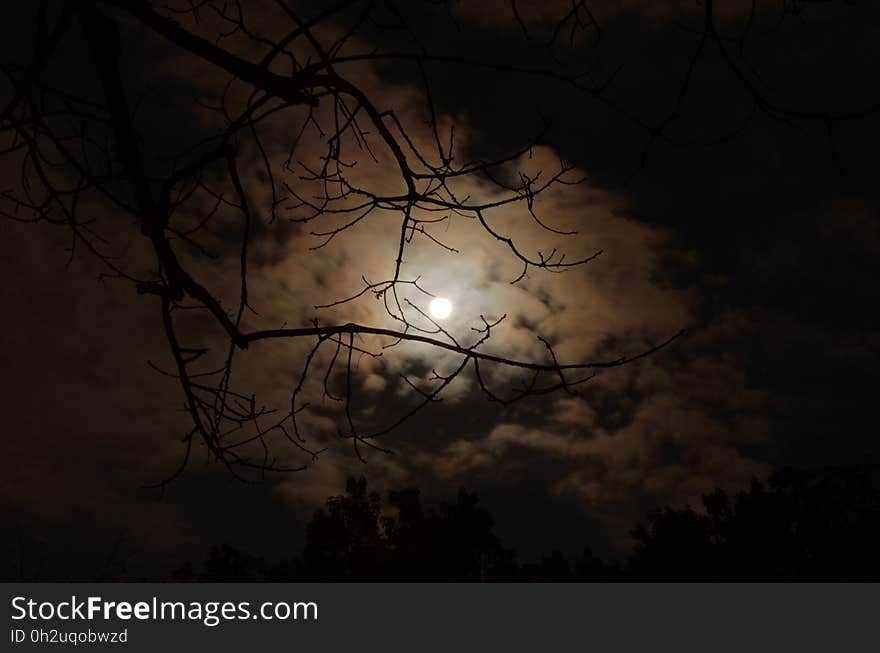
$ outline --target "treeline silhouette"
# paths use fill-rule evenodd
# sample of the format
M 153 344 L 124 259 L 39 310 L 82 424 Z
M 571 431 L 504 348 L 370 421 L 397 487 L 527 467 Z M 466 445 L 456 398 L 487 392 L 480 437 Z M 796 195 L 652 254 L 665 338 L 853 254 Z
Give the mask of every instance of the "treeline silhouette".
M 880 580 L 880 499 L 877 466 L 867 465 L 809 470 L 783 469 L 773 474 L 766 485 L 754 479 L 750 487 L 731 496 L 720 488 L 702 498 L 702 509 L 665 507 L 652 513 L 632 531 L 634 547 L 624 562 L 599 560 L 587 546 L 580 557 L 570 560 L 557 550 L 532 563 L 519 563 L 514 550 L 504 545 L 493 531 L 493 516 L 478 503 L 477 494 L 461 489 L 454 501 L 425 507 L 416 488 L 404 488 L 388 493 L 391 515 L 385 513 L 380 495 L 369 491 L 366 479 L 348 479 L 345 494 L 329 498 L 324 508 L 317 511 L 306 527 L 305 545 L 300 555 L 273 564 L 227 545 L 213 547 L 198 571 L 189 562 L 173 573 L 175 580 L 210 582 L 235 581 L 508 581 L 751 580 Z

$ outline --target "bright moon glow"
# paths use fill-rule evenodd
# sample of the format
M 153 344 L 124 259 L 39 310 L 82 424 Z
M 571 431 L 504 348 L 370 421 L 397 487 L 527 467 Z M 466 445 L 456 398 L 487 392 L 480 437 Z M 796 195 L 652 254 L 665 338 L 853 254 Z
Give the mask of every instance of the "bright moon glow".
M 448 318 L 452 311 L 452 304 L 448 299 L 439 297 L 432 300 L 429 307 L 430 314 L 435 318 L 442 319 Z

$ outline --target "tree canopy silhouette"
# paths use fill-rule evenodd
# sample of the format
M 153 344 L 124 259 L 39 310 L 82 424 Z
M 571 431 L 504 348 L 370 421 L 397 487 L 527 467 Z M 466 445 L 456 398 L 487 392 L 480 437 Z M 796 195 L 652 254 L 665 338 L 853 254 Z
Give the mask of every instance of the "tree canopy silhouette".
M 419 489 L 406 488 L 390 492 L 388 501 L 396 514 L 388 517 L 382 514 L 380 496 L 367 492 L 366 479 L 348 480 L 345 495 L 330 498 L 325 509 L 317 512 L 307 526 L 303 562 L 308 573 L 321 580 L 334 579 L 385 580 L 419 578 L 430 580 L 486 580 L 503 564 L 504 553 L 497 538 L 492 532 L 493 520 L 486 510 L 478 506 L 476 495 L 460 490 L 454 502 L 426 508 L 421 504 Z
M 334 581 L 509 581 L 576 582 L 640 580 L 659 581 L 719 581 L 880 580 L 880 467 L 867 465 L 818 469 L 780 469 L 764 484 L 754 479 L 750 487 L 731 495 L 719 488 L 703 497 L 703 510 L 666 506 L 652 513 L 633 530 L 634 546 L 623 564 L 601 560 L 586 546 L 581 556 L 571 561 L 556 549 L 534 562 L 523 562 L 495 535 L 492 515 L 478 504 L 477 495 L 461 489 L 454 502 L 424 507 L 417 488 L 394 489 L 388 496 L 391 513 L 385 512 L 380 495 L 368 491 L 366 479 L 348 479 L 345 494 L 328 498 L 325 508 L 318 510 L 306 527 L 306 542 L 301 555 L 273 565 L 226 545 L 213 548 L 198 574 L 189 564 L 176 572 L 177 579 L 210 581 L 289 580 Z
M 506 576 L 515 565 L 511 552 L 504 549 L 494 532 L 492 516 L 479 504 L 476 494 L 461 489 L 453 502 L 443 502 L 434 506 L 423 506 L 418 488 L 404 488 L 391 491 L 387 497 L 391 512 L 383 510 L 382 499 L 377 493 L 368 491 L 367 480 L 348 478 L 344 494 L 328 498 L 325 507 L 316 511 L 306 527 L 304 547 L 301 556 L 274 565 L 227 545 L 214 546 L 197 575 L 189 564 L 176 571 L 175 577 L 183 580 L 196 578 L 201 581 L 254 580 L 369 581 L 418 580 L 447 581 L 484 581 Z
M 783 469 L 775 473 L 766 486 L 755 480 L 749 489 L 730 496 L 719 488 L 703 498 L 705 512 L 700 513 L 691 508 L 680 509 L 666 508 L 652 514 L 633 533 L 637 543 L 628 569 L 636 577 L 705 580 L 806 580 L 864 579 L 880 577 L 880 563 L 876 553 L 880 544 L 880 491 L 876 466 L 814 470 Z

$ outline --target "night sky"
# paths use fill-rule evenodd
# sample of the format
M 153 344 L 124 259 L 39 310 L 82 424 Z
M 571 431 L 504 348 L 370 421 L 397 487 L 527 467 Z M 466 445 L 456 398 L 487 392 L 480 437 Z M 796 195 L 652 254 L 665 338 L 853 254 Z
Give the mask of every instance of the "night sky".
M 559 249 L 570 262 L 602 250 L 596 259 L 560 273 L 534 268 L 514 285 L 523 265 L 472 217 L 453 213 L 407 243 L 401 275 L 452 301 L 455 311 L 442 327 L 467 344 L 477 339 L 472 328 L 507 315 L 480 350 L 510 358 L 547 363 L 546 338 L 561 363 L 612 359 L 645 351 L 685 329 L 685 334 L 643 360 L 604 370 L 571 393 L 539 394 L 505 407 L 489 400 L 469 367 L 425 410 L 375 442 L 392 453 L 352 446 L 343 404 L 321 394 L 334 346 L 322 349 L 301 400 L 312 405 L 297 416 L 311 456 L 277 435 L 269 439 L 272 459 L 305 471 L 263 474 L 246 469 L 242 483 L 195 439 L 188 465 L 164 490 L 145 488 L 172 475 L 185 456 L 184 437 L 192 425 L 179 382 L 156 371 L 174 368 L 157 299 L 126 279 L 98 278 L 108 268 L 80 242 L 72 253 L 70 226 L 0 220 L 2 431 L 5 444 L 0 481 L 5 576 L 83 577 L 118 559 L 131 577 L 164 577 L 185 559 L 201 560 L 210 545 L 226 542 L 271 559 L 299 549 L 308 517 L 351 476 L 365 476 L 376 491 L 415 485 L 429 498 L 449 497 L 461 486 L 474 490 L 495 518 L 497 531 L 527 559 L 553 548 L 572 553 L 588 544 L 605 557 L 620 556 L 631 543 L 629 531 L 646 512 L 662 505 L 694 505 L 714 487 L 736 490 L 780 467 L 855 464 L 880 453 L 876 424 L 880 231 L 877 150 L 880 143 L 880 8 L 872 3 L 768 1 L 731 0 L 713 3 L 716 40 L 704 39 L 706 5 L 680 1 L 575 3 L 581 25 L 572 34 L 568 0 L 377 4 L 373 20 L 358 21 L 369 3 L 355 2 L 314 29 L 326 45 L 358 24 L 342 52 L 414 53 L 425 57 L 422 71 L 410 58 L 344 63 L 337 68 L 383 111 L 393 108 L 416 148 L 437 158 L 424 81 L 428 79 L 439 135 L 459 163 L 501 158 L 541 134 L 540 144 L 492 173 L 504 184 L 571 166 L 564 179 L 534 200 L 541 221 L 567 236 L 539 227 L 522 201 L 488 211 L 490 223 L 533 256 Z M 307 121 L 305 107 L 290 107 L 259 124 L 261 150 L 248 128 L 236 140 L 239 174 L 254 216 L 248 250 L 249 306 L 241 321 L 248 330 L 348 323 L 398 328 L 371 292 L 350 303 L 319 309 L 394 274 L 401 227 L 399 213 L 378 211 L 325 242 L 320 233 L 346 222 L 331 214 L 304 224 L 284 182 L 299 194 L 318 192 L 303 170 L 320 168 L 328 136 Z M 115 17 L 122 37 L 119 67 L 152 188 L 225 123 L 216 106 L 242 107 L 254 88 L 164 39 L 114 2 L 97 2 L 100 11 Z M 429 389 L 432 370 L 447 374 L 461 362 L 455 353 L 405 341 L 378 356 L 356 355 L 349 380 L 341 362 L 327 378 L 334 395 L 351 383 L 353 416 L 366 430 L 392 422 L 420 398 L 400 376 Z M 189 271 L 234 314 L 239 299 L 241 214 L 224 202 L 194 239 L 169 241 Z M 314 337 L 256 342 L 236 355 L 235 388 L 285 412 Z M 89 190 L 76 209 L 111 260 L 138 278 L 156 276 L 156 257 L 136 218 Z M 80 24 L 75 18 L 42 73 L 41 81 L 102 106 L 106 100 Z M 0 45 L 3 107 L 34 54 L 40 3 L 20 2 L 5 10 Z M 293 25 L 274 2 L 241 1 L 250 37 L 241 31 L 217 42 L 240 57 L 257 62 Z M 346 175 L 379 194 L 401 191 L 390 153 L 377 144 L 372 154 L 348 137 Z M 222 363 L 229 341 L 205 311 L 179 311 L 180 338 L 206 348 Z M 179 1 L 179 25 L 212 41 L 231 29 L 206 2 L 196 20 Z M 489 203 L 505 195 L 490 178 L 476 174 L 453 181 L 457 197 Z M 21 151 L 0 156 L 4 214 L 14 210 L 9 194 L 22 194 Z M 179 228 L 194 227 L 213 210 L 217 198 L 196 191 L 178 211 Z M 486 366 L 487 380 L 505 397 L 531 375 L 502 366 Z M 221 165 L 205 169 L 204 182 L 228 199 L 236 194 Z M 308 42 L 297 40 L 291 51 L 301 63 L 315 59 Z M 426 311 L 426 296 L 406 285 L 400 295 Z M 316 17 L 327 4 L 298 1 L 298 14 Z M 315 113 L 324 128 L 333 123 L 331 106 L 322 100 Z M 366 335 L 355 344 L 374 352 L 390 341 Z M 95 126 L 94 157 L 103 138 L 114 149 L 112 131 Z M 63 3 L 49 2 L 49 24 L 57 23 Z M 114 193 L 131 194 L 124 180 L 107 180 Z M 299 130 L 292 172 L 283 169 Z M 278 74 L 290 74 L 290 64 L 279 56 Z M 271 218 L 274 180 L 278 216 Z M 4 122 L 4 148 L 13 138 Z

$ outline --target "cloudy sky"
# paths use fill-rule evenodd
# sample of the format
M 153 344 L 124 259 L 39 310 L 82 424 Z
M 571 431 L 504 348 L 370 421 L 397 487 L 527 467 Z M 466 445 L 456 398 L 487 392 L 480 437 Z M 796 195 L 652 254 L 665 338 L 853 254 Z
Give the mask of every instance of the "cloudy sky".
M 530 397 L 506 407 L 488 400 L 468 368 L 435 403 L 376 442 L 393 453 L 367 450 L 364 464 L 345 438 L 346 411 L 321 391 L 334 348 L 321 349 L 300 400 L 311 407 L 298 415 L 308 449 L 323 452 L 315 459 L 275 436 L 269 442 L 274 459 L 306 470 L 237 481 L 197 443 L 187 467 L 162 493 L 142 487 L 165 479 L 185 456 L 181 439 L 190 427 L 179 383 L 155 371 L 173 367 L 156 297 L 138 295 L 126 280 L 97 280 L 103 266 L 81 246 L 70 254 L 70 231 L 62 226 L 1 221 L 3 425 L 6 445 L 0 489 L 7 571 L 27 560 L 28 573 L 59 574 L 123 560 L 132 574 L 160 574 L 224 541 L 272 558 L 298 549 L 307 517 L 351 475 L 365 475 L 376 489 L 417 485 L 429 497 L 447 497 L 460 485 L 475 490 L 497 519 L 497 530 L 527 558 L 553 548 L 574 552 L 587 543 L 603 555 L 621 555 L 635 522 L 658 505 L 694 503 L 713 487 L 737 488 L 779 466 L 858 462 L 878 450 L 874 420 L 878 338 L 876 283 L 880 242 L 876 185 L 878 10 L 846 3 L 770 2 L 716 2 L 713 27 L 719 39 L 703 44 L 704 7 L 690 2 L 593 2 L 572 37 L 569 2 L 406 3 L 400 15 L 383 10 L 354 33 L 344 52 L 425 52 L 495 65 L 426 62 L 440 137 L 459 162 L 505 156 L 548 126 L 540 145 L 496 170 L 497 179 L 553 175 L 564 164 L 566 184 L 553 185 L 535 201 L 535 213 L 558 233 L 539 228 L 522 202 L 487 211 L 487 221 L 531 256 L 557 248 L 570 260 L 603 254 L 560 275 L 536 268 L 514 285 L 523 265 L 471 215 L 452 213 L 407 244 L 401 276 L 454 303 L 444 329 L 466 344 L 476 340 L 472 328 L 507 315 L 481 350 L 511 358 L 547 363 L 546 338 L 561 362 L 605 360 L 638 353 L 686 328 L 687 334 L 644 360 L 603 371 L 571 393 Z M 354 322 L 393 329 L 394 321 L 370 292 L 343 305 L 320 308 L 394 275 L 401 219 L 392 211 L 377 211 L 315 250 L 345 218 L 325 216 L 302 225 L 303 208 L 281 200 L 274 217 L 265 161 L 274 172 L 276 196 L 315 193 L 306 173 L 326 151 L 326 134 L 309 123 L 306 109 L 293 107 L 259 126 L 263 153 L 251 137 L 237 142 L 240 175 L 257 218 L 249 248 L 250 307 L 243 319 L 247 330 Z M 162 176 L 170 158 L 224 125 L 216 106 L 242 107 L 252 88 L 161 38 L 121 13 L 123 75 L 150 175 Z M 409 341 L 383 351 L 384 340 L 364 336 L 357 345 L 382 357 L 359 356 L 352 373 L 354 418 L 367 430 L 392 422 L 419 399 L 402 376 L 424 389 L 461 362 L 454 354 Z M 416 148 L 436 156 L 423 77 L 411 62 L 358 62 L 338 68 L 384 111 L 393 109 Z M 229 307 L 238 302 L 240 213 L 223 204 L 193 246 L 177 240 L 173 246 L 194 275 Z M 236 359 L 234 386 L 285 412 L 313 338 L 257 342 Z M 112 257 L 135 276 L 153 274 L 156 262 L 136 220 L 89 195 L 82 206 Z M 100 87 L 76 23 L 50 62 L 47 81 L 100 103 Z M 345 150 L 352 182 L 381 194 L 401 191 L 390 153 L 377 147 L 374 157 L 350 137 Z M 36 10 L 22 2 L 4 23 L 3 66 L 18 75 L 32 56 Z M 272 3 L 247 2 L 245 17 L 253 36 L 278 40 L 291 28 Z M 216 324 L 197 313 L 180 317 L 180 336 L 224 358 L 226 345 Z M 507 196 L 490 179 L 476 174 L 452 182 L 456 195 L 478 204 Z M 327 44 L 346 32 L 364 7 L 357 3 L 314 31 Z M 486 366 L 490 386 L 505 397 L 530 377 L 501 366 Z M 217 201 L 197 191 L 176 217 L 181 228 L 199 223 Z M 208 8 L 198 17 L 174 15 L 191 32 L 215 37 L 224 24 Z M 239 56 L 259 61 L 266 43 L 239 33 L 220 42 Z M 6 154 L 0 164 L 1 190 L 21 192 L 20 161 Z M 206 183 L 218 193 L 234 193 L 228 177 L 209 170 Z M 331 392 L 342 394 L 346 368 L 337 366 L 327 376 Z M 424 311 L 429 297 L 407 286 L 401 294 Z M 580 89 L 564 78 L 583 69 L 583 86 L 602 84 L 599 91 Z M 283 168 L 294 139 L 302 128 L 290 173 Z M 326 102 L 314 115 L 323 126 L 333 119 Z M 302 1 L 297 9 L 309 17 L 320 9 Z M 310 57 L 306 43 L 294 55 Z

